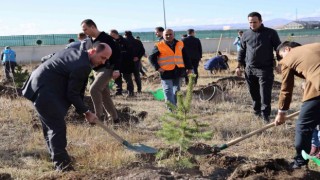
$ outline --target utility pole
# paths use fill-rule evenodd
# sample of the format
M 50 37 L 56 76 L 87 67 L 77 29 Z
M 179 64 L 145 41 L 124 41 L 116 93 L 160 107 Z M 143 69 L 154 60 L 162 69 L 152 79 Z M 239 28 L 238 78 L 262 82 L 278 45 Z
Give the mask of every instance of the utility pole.
M 163 0 L 163 7 L 164 21 L 164 29 L 166 29 L 166 19 L 165 6 L 165 1 Z

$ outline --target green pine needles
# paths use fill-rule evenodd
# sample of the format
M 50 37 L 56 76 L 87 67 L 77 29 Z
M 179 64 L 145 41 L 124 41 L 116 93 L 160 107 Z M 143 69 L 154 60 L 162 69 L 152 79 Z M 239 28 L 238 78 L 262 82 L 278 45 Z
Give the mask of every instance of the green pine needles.
M 201 139 L 208 140 L 212 138 L 212 132 L 204 131 L 203 128 L 209 125 L 197 122 L 195 115 L 191 115 L 190 111 L 192 103 L 192 99 L 194 83 L 194 80 L 196 76 L 195 74 L 189 74 L 189 81 L 185 97 L 182 92 L 177 92 L 177 107 L 167 101 L 168 106 L 172 111 L 167 113 L 162 117 L 162 128 L 158 131 L 157 135 L 165 139 L 168 144 L 172 145 L 179 146 L 178 155 L 178 164 L 180 160 L 186 159 L 182 157 L 185 153 L 190 145 L 194 143 L 194 141 Z
M 15 69 L 14 79 L 15 81 L 16 87 L 20 88 L 22 87 L 24 82 L 28 79 L 29 75 L 29 74 L 28 70 L 23 70 L 22 66 L 21 65 L 17 65 Z

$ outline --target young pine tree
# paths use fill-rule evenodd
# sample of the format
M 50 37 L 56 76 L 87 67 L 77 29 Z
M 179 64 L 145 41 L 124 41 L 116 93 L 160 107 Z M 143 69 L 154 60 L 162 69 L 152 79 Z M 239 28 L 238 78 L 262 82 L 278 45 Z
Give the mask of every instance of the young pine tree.
M 195 75 L 191 74 L 189 77 L 189 81 L 185 97 L 184 97 L 183 93 L 179 91 L 177 94 L 177 107 L 167 101 L 167 104 L 172 111 L 165 114 L 162 118 L 162 129 L 159 130 L 157 134 L 161 137 L 165 139 L 167 143 L 172 144 L 179 146 L 179 150 L 178 161 L 179 161 L 181 157 L 187 150 L 190 145 L 194 143 L 195 140 L 204 139 L 211 139 L 212 135 L 212 132 L 205 131 L 201 130 L 209 125 L 198 123 L 195 115 L 191 115 L 190 112 L 191 107 Z

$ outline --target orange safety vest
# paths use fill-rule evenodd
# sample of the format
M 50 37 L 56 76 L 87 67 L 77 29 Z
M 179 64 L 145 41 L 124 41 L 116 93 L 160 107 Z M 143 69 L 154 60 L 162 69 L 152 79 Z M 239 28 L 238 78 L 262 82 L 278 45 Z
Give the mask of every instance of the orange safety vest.
M 160 67 L 165 70 L 172 70 L 176 67 L 174 66 L 178 66 L 178 68 L 184 68 L 185 66 L 183 60 L 182 53 L 182 49 L 184 46 L 183 42 L 182 41 L 178 41 L 176 44 L 175 48 L 175 52 L 166 44 L 164 40 L 160 41 L 161 42 L 156 43 L 156 45 L 160 53 L 160 54 L 157 61 Z

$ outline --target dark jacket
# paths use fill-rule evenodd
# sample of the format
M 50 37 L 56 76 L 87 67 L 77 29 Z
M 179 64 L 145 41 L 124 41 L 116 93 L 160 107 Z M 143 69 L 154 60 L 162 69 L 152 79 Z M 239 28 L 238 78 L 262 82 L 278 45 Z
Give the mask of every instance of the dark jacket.
M 179 77 L 183 77 L 186 76 L 186 69 L 193 69 L 190 58 L 188 56 L 185 50 L 185 48 L 183 48 L 182 51 L 183 59 L 185 67 L 186 68 L 178 68 L 176 65 L 175 69 L 161 73 L 161 79 L 175 79 Z M 149 62 L 152 64 L 156 71 L 157 70 L 160 68 L 160 67 L 157 61 L 160 54 L 161 53 L 157 47 L 158 46 L 155 46 L 148 58 L 149 58 Z M 174 53 L 175 51 L 175 46 L 178 41 L 175 39 L 174 38 L 174 42 L 171 47 L 167 44 L 172 50 Z
M 229 69 L 229 66 L 227 62 L 225 62 L 225 61 L 221 56 L 218 56 L 214 57 L 205 62 L 204 67 L 205 70 L 225 70 Z
M 90 72 L 91 72 L 91 66 L 88 54 L 87 52 L 77 50 L 73 48 L 69 48 L 56 53 L 55 55 L 43 63 L 34 71 L 32 73 L 28 80 L 25 83 L 22 89 L 23 96 L 32 101 L 33 102 L 39 101 L 44 102 L 46 101 L 51 103 L 48 103 L 47 107 L 42 107 L 50 113 L 50 107 L 55 107 L 54 112 L 64 112 L 72 103 L 76 109 L 77 113 L 85 113 L 88 109 L 83 102 L 82 97 L 82 93 Z M 61 108 L 61 111 L 58 109 Z
M 145 50 L 143 45 L 142 42 L 136 39 L 132 36 L 130 36 L 130 35 L 126 37 L 126 39 L 128 42 L 131 49 L 132 47 L 133 57 L 138 57 L 139 59 L 140 60 L 143 56 L 145 54 Z
M 188 36 L 182 40 L 184 44 L 184 47 L 186 51 L 188 54 L 189 58 L 193 61 L 200 61 L 202 57 L 202 48 L 201 43 L 199 39 L 193 36 Z
M 121 73 L 127 73 L 125 74 L 133 73 L 134 69 L 133 52 L 132 48 L 130 47 L 129 43 L 126 39 L 121 36 L 118 37 L 120 38 L 115 40 L 115 41 L 118 45 L 120 49 L 121 55 L 121 60 L 120 69 Z
M 114 70 L 120 70 L 120 65 L 121 59 L 120 54 L 120 50 L 118 46 L 115 42 L 111 36 L 102 31 L 99 35 L 94 41 L 93 39 L 93 44 L 99 43 L 99 42 L 108 44 L 110 46 L 112 50 L 112 54 L 108 61 L 103 65 L 97 66 L 99 67 L 94 68 L 94 70 L 97 70 L 104 67 L 107 68 L 111 68 Z
M 277 33 L 275 30 L 265 27 L 264 28 L 263 23 L 260 28 L 256 31 L 251 30 L 251 29 L 244 32 L 241 39 L 241 48 L 238 55 L 239 66 L 241 65 L 261 69 L 268 68 L 272 69 L 274 62 L 274 56 L 273 51 L 276 51 L 276 49 L 281 42 Z

